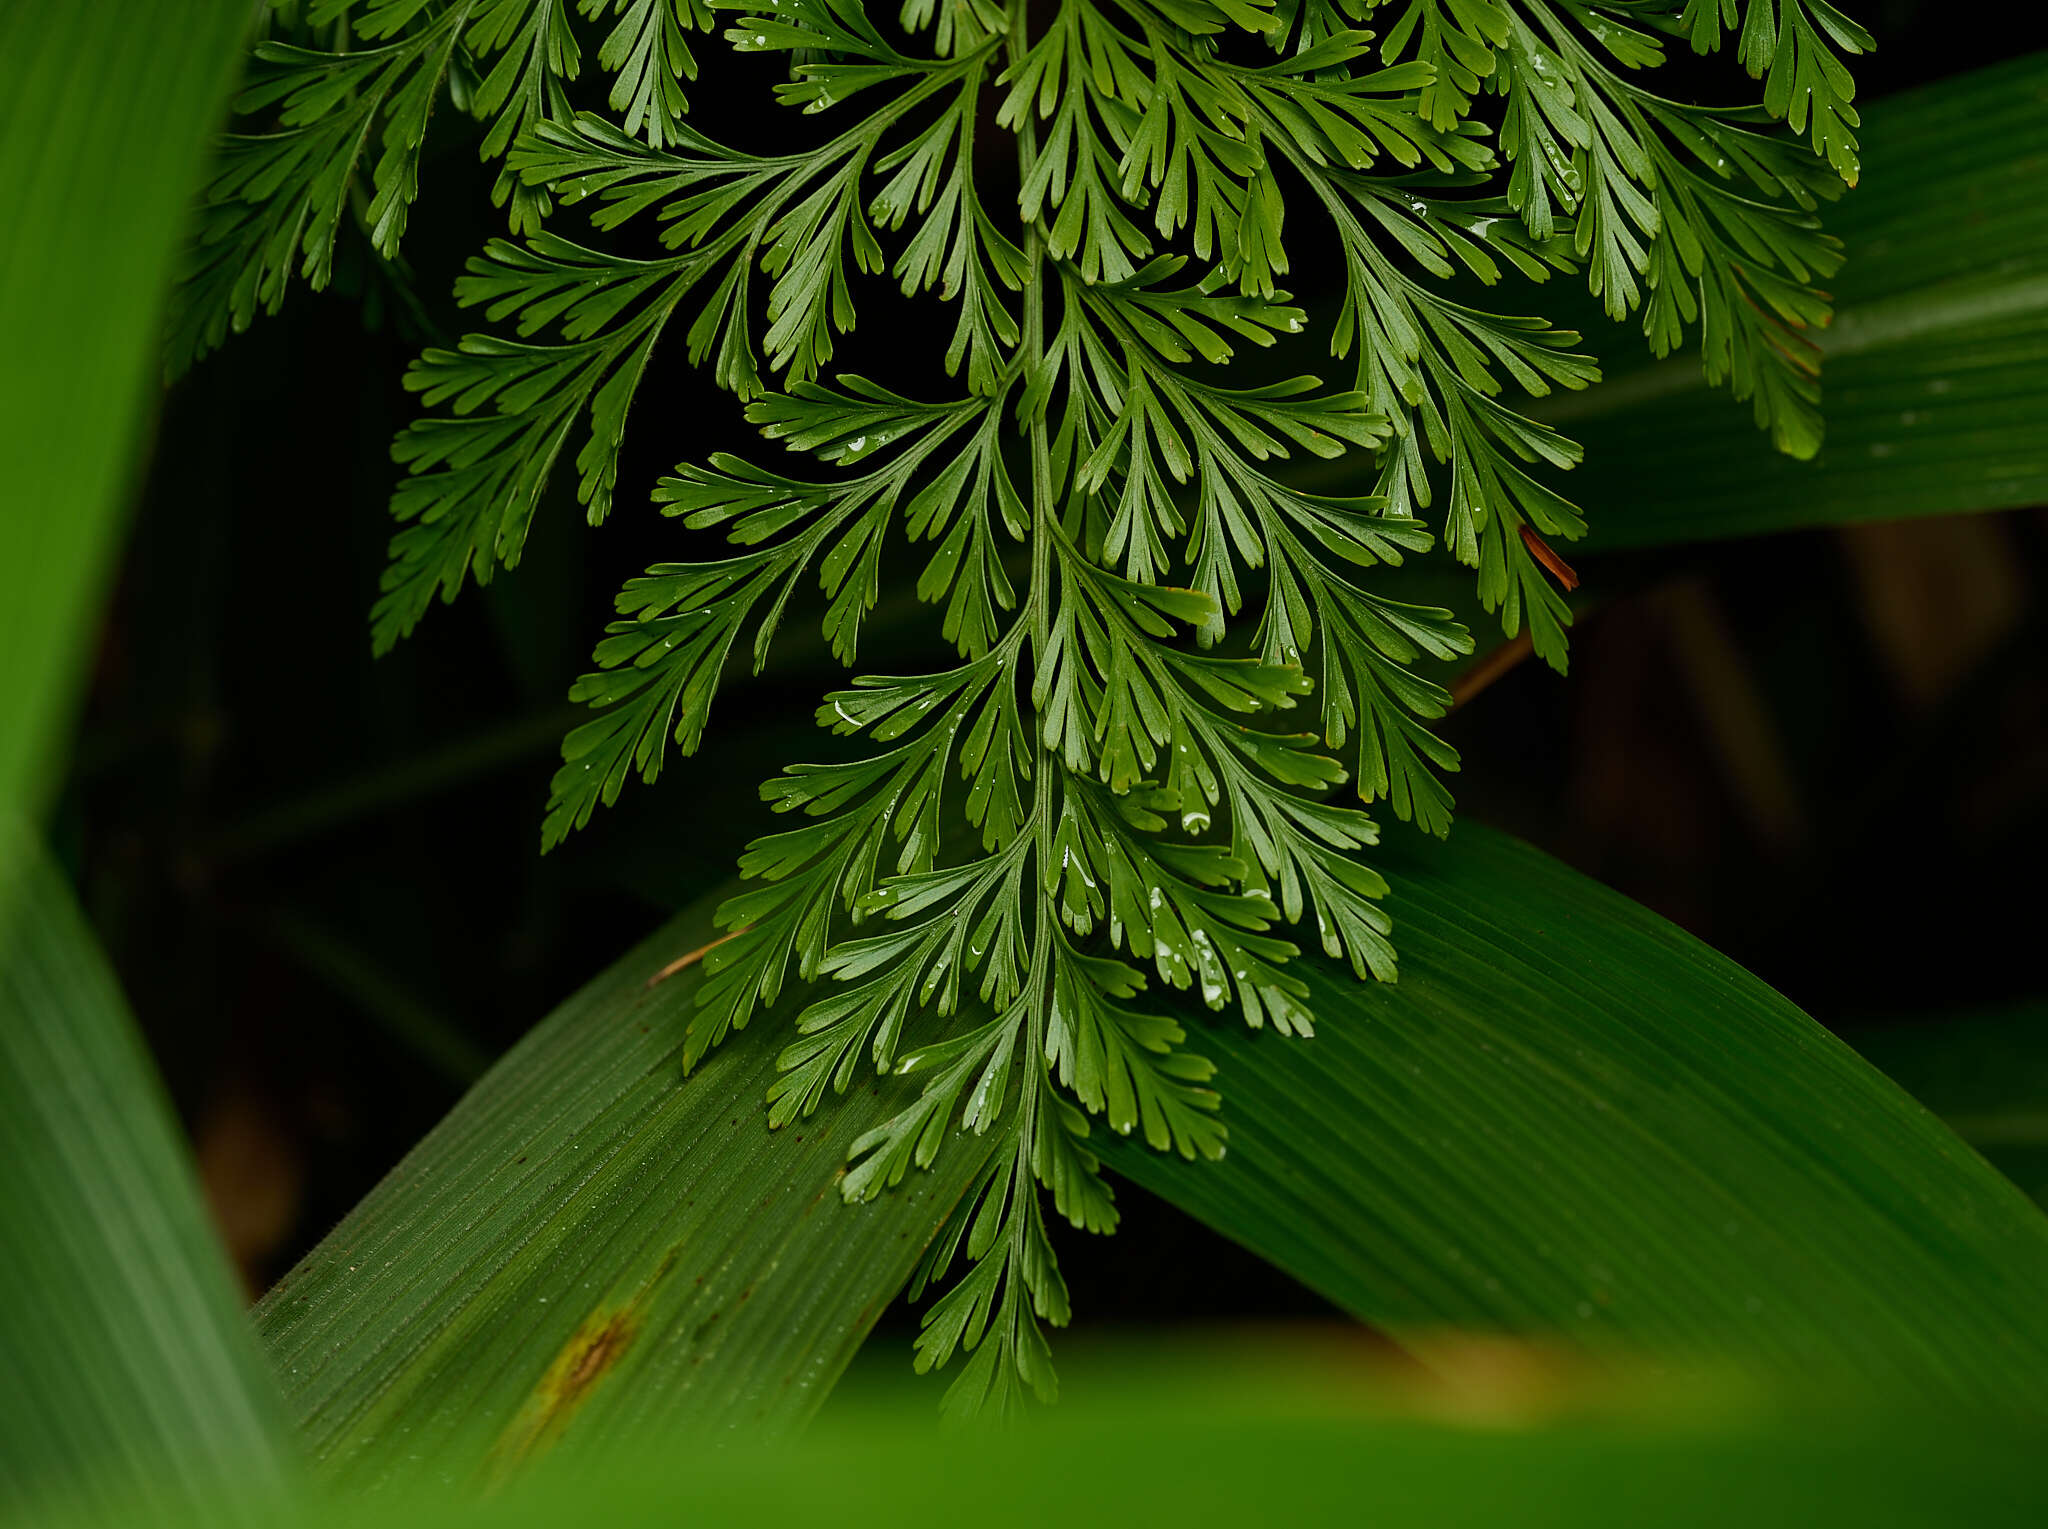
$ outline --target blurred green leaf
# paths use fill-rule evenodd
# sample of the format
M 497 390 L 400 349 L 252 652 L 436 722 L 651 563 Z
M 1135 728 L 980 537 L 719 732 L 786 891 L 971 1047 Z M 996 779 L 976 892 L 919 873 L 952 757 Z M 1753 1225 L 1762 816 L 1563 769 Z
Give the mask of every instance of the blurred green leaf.
M 216 125 L 252 13 L 247 0 L 166 0 L 146 7 L 12 5 L 0 13 L 0 302 L 0 447 L 8 503 L 0 523 L 0 879 L 0 1228 L 0 1513 L 52 1496 L 103 1502 L 141 1495 L 157 1512 L 203 1500 L 214 1517 L 253 1518 L 292 1475 L 276 1398 L 251 1346 L 172 1119 L 118 992 L 62 881 L 17 822 L 36 813 L 101 572 L 111 554 L 134 459 L 132 444 L 154 388 L 157 318 L 207 137 Z
M 209 136 L 218 124 L 254 8 L 250 0 L 155 0 L 139 7 L 78 2 L 0 6 L 0 249 L 0 459 L 6 475 L 6 510 L 0 516 L 0 811 L 33 816 L 48 773 L 51 734 L 61 725 L 99 581 L 112 553 L 135 460 L 134 439 L 155 391 L 159 346 L 157 322 Z
M 1357 1365 L 1344 1347 L 1324 1344 L 1321 1362 L 1259 1369 L 1221 1354 L 1114 1347 L 1076 1375 L 1076 1402 L 1011 1432 L 937 1433 L 926 1409 L 867 1408 L 831 1419 L 795 1443 L 665 1430 L 625 1433 L 601 1463 L 555 1464 L 487 1496 L 437 1483 L 378 1493 L 373 1516 L 381 1529 L 508 1529 L 512 1526 L 829 1526 L 839 1529 L 974 1525 L 1127 1529 L 1139 1525 L 1368 1525 L 1375 1529 L 1438 1529 L 1479 1525 L 1534 1529 L 1722 1529 L 1734 1522 L 1818 1529 L 2032 1529 L 2048 1510 L 2038 1435 L 1960 1426 L 1954 1418 L 1758 1414 L 1650 1397 L 1628 1406 L 1524 1393 L 1524 1410 L 1437 1420 Z M 279 1529 L 363 1523 L 366 1505 L 345 1500 L 278 1518 Z
M 491 1479 L 572 1437 L 579 1444 L 635 1429 L 667 1429 L 674 1438 L 789 1428 L 813 1413 L 987 1158 L 991 1142 L 963 1136 L 936 1168 L 870 1207 L 846 1207 L 837 1190 L 851 1142 L 915 1096 L 912 1083 L 865 1084 L 816 1118 L 770 1134 L 762 1103 L 789 1032 L 765 1018 L 712 1054 L 685 1079 L 680 1064 L 714 903 L 704 903 L 627 955 L 533 1030 L 258 1308 L 258 1327 L 319 1468 L 349 1486 L 382 1482 L 423 1462 L 450 1480 Z
M 258 1520 L 295 1471 L 282 1406 L 247 1331 L 176 1126 L 114 981 L 60 874 L 40 855 L 24 852 L 17 895 L 0 923 L 0 1378 L 0 1518 L 50 1497 L 108 1502 L 139 1494 L 159 1509 L 197 1502 L 238 1519 Z
M 1520 843 L 1465 823 L 1448 842 L 1392 856 L 1390 900 L 1403 959 L 1398 984 L 1358 984 L 1330 961 L 1308 971 L 1318 1035 L 1308 1043 L 1217 1025 L 1200 1037 L 1228 1101 L 1229 1155 L 1221 1164 L 1191 1165 L 1127 1142 L 1104 1142 L 1104 1161 L 1396 1336 L 1444 1326 L 1554 1335 L 1590 1353 L 1710 1357 L 1772 1385 L 1852 1386 L 1931 1401 L 2048 1411 L 2048 1219 L 1927 1112 L 1769 987 L 1654 914 Z
M 1775 455 L 1758 440 L 1748 413 L 1713 401 L 1691 353 L 1632 371 L 1611 368 L 1609 381 L 1582 394 L 1554 398 L 1539 414 L 1582 438 L 1587 458 L 1570 485 L 1592 524 L 1588 545 L 1606 548 L 1698 541 L 1845 522 L 2017 507 L 2048 501 L 2048 200 L 2039 193 L 2048 165 L 2048 54 L 2037 54 L 1876 103 L 1867 111 L 1864 180 L 1825 214 L 1827 228 L 1845 242 L 1850 259 L 1836 282 L 1837 320 L 1815 338 L 1823 361 L 1826 445 L 1808 464 Z M 1592 343 L 1612 359 L 1627 354 L 1595 320 Z

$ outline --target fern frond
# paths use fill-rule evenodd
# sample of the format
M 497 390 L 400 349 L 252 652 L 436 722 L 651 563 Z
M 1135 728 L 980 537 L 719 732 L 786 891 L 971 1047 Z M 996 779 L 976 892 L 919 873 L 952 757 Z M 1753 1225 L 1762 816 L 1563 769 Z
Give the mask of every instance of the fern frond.
M 1459 756 L 1431 730 L 1451 697 L 1418 669 L 1473 650 L 1453 612 L 1391 599 L 1379 571 L 1441 548 L 1476 571 L 1478 602 L 1562 670 L 1573 574 L 1550 547 L 1586 524 L 1559 484 L 1582 453 L 1523 402 L 1598 382 L 1579 335 L 1488 290 L 1571 273 L 1663 355 L 1697 337 L 1703 365 L 1793 454 L 1819 444 L 1811 346 L 1840 254 L 1816 214 L 1856 176 L 1854 89 L 1840 60 L 1870 39 L 1827 0 L 1066 0 L 1039 14 L 1015 0 L 906 0 L 893 26 L 852 0 L 316 0 L 331 51 L 272 41 L 241 106 L 275 130 L 225 147 L 175 354 L 188 359 L 303 279 L 318 287 L 351 220 L 388 256 L 402 236 L 430 108 L 444 87 L 480 128 L 516 238 L 493 240 L 455 287 L 488 328 L 423 356 L 406 380 L 430 411 L 398 439 L 397 533 L 374 623 L 379 648 L 412 630 L 433 600 L 516 562 L 548 485 L 565 476 L 593 523 L 611 513 L 632 401 L 658 351 L 710 370 L 781 463 L 734 449 L 680 464 L 653 495 L 684 536 L 683 555 L 628 583 L 576 696 L 596 714 L 567 738 L 541 836 L 553 849 L 627 785 L 698 749 L 730 673 L 763 667 L 797 591 L 817 588 L 827 646 L 851 668 L 883 590 L 914 587 L 951 652 L 923 672 L 857 676 L 818 707 L 830 757 L 789 766 L 762 789 L 784 826 L 749 845 L 701 986 L 685 1066 L 751 1022 L 791 1023 L 769 1123 L 799 1121 L 873 1069 L 917 1083 L 898 1115 L 854 1144 L 842 1190 L 860 1201 L 930 1164 L 956 1128 L 992 1137 L 998 1148 L 921 1263 L 917 1294 L 964 1270 L 926 1311 L 918 1367 L 962 1363 L 947 1406 L 1001 1409 L 1056 1385 L 1042 1328 L 1069 1315 L 1039 1192 L 1074 1226 L 1108 1232 L 1118 1215 L 1088 1138 L 1097 1123 L 1191 1158 L 1220 1156 L 1228 1138 L 1209 1064 L 1186 1048 L 1204 1011 L 1307 1038 L 1316 1020 L 1288 963 L 1310 944 L 1371 980 L 1397 973 L 1369 803 L 1442 835 Z M 688 37 L 720 19 L 723 44 L 786 66 L 774 99 L 821 126 L 806 147 L 771 153 L 709 137 L 689 115 L 702 70 Z M 933 338 L 922 399 L 840 369 L 880 289 L 956 307 Z M 1738 109 L 1684 104 L 1647 84 L 1674 39 L 1708 52 L 1731 39 L 1764 100 Z M 1282 289 L 1307 239 L 1344 274 L 1327 324 Z M 572 111 L 570 88 L 593 41 L 611 115 Z M 916 328 L 889 330 L 892 368 L 911 368 Z M 646 236 L 637 255 L 610 248 L 625 224 Z M 589 233 L 539 226 L 574 207 Z

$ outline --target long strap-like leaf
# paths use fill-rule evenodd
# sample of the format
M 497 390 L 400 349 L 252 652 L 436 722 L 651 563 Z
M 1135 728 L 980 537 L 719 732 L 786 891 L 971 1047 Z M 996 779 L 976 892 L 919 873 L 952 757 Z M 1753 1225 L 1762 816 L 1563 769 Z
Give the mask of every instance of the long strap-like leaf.
M 154 386 L 158 314 L 208 136 L 217 125 L 253 8 L 249 0 L 157 0 L 133 7 L 78 1 L 0 6 L 0 525 L 0 1516 L 59 1496 L 168 1511 L 204 1502 L 214 1518 L 270 1503 L 293 1469 L 276 1399 L 248 1337 L 174 1124 L 118 991 L 62 880 L 18 823 L 33 813 L 134 459 L 134 438 Z
M 209 137 L 223 113 L 242 38 L 257 9 L 252 0 L 151 0 L 146 4 L 16 0 L 0 7 L 0 418 L 0 814 L 31 814 L 48 769 L 49 736 L 68 711 L 68 694 L 99 578 L 110 558 L 134 459 L 134 440 L 157 375 L 159 313 Z
M 278 1395 L 259 1358 L 200 1200 L 183 1142 L 114 981 L 60 874 L 43 859 L 23 853 L 17 894 L 0 926 L 0 1517 L 51 1497 L 241 1511 L 253 1521 L 296 1472 Z
M 1934 1120 L 1780 996 L 1649 912 L 1515 842 L 1467 825 L 1397 875 L 1404 975 L 1390 986 L 1311 966 L 1319 1035 L 1306 1043 L 1220 1026 L 1201 1043 L 1223 1066 L 1232 1139 L 1222 1164 L 1191 1164 L 1096 1133 L 1112 1164 L 1374 1322 L 1407 1335 L 1451 1325 L 1541 1334 L 1589 1353 L 1721 1362 L 1772 1384 L 1855 1380 L 1912 1400 L 2041 1405 L 2048 1352 L 2048 1221 Z M 708 935 L 703 909 L 663 931 L 555 1013 L 508 1057 L 260 1309 L 261 1327 L 314 1449 L 336 1479 L 364 1484 L 402 1473 L 413 1456 L 459 1475 L 494 1475 L 562 1440 L 661 1423 L 686 1438 L 735 1425 L 787 1426 L 812 1412 L 979 1164 L 966 1141 L 875 1206 L 849 1209 L 832 1193 L 848 1143 L 891 1108 L 893 1085 L 865 1085 L 809 1122 L 769 1134 L 760 1105 L 785 1036 L 764 1017 L 683 1080 L 677 1063 L 697 971 L 650 980 Z
M 1584 1350 L 1675 1355 L 1725 1364 L 1773 1384 L 1844 1386 L 1936 1403 L 2048 1409 L 2048 1218 L 1934 1118 L 1770 987 L 1652 913 L 1517 841 L 1462 823 L 1447 844 L 1431 843 L 1397 862 L 1389 906 L 1398 921 L 1402 967 L 1398 984 L 1359 984 L 1327 962 L 1309 974 L 1318 1035 L 1306 1043 L 1221 1025 L 1198 1039 L 1217 1064 L 1232 1138 L 1223 1163 L 1196 1166 L 1119 1141 L 1102 1147 L 1110 1164 L 1373 1323 L 1407 1334 L 1447 1325 L 1547 1335 Z
M 381 1492 L 369 1503 L 345 1497 L 273 1519 L 266 1529 L 680 1529 L 1139 1529 L 1245 1529 L 1263 1525 L 1394 1529 L 2038 1529 L 2048 1511 L 2038 1434 L 1921 1414 L 1761 1415 L 1656 1386 L 1613 1399 L 1572 1389 L 1569 1375 L 1497 1373 L 1495 1386 L 1391 1387 L 1351 1347 L 1322 1338 L 1311 1358 L 1285 1348 L 1258 1366 L 1229 1351 L 1118 1344 L 1072 1367 L 1072 1402 L 1020 1429 L 940 1433 L 926 1406 L 842 1408 L 799 1441 L 655 1430 L 621 1438 L 601 1468 L 544 1469 L 480 1497 L 460 1482 Z M 71 1521 L 64 1529 L 132 1529 L 132 1517 Z

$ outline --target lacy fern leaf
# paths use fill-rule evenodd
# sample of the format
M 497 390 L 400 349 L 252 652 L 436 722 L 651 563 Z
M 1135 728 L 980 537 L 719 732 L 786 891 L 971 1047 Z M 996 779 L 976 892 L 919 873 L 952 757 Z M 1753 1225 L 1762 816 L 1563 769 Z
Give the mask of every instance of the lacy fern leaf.
M 1704 366 L 1793 454 L 1820 440 L 1812 346 L 1840 254 L 1815 214 L 1856 177 L 1854 90 L 1839 58 L 1870 39 L 1824 0 L 1058 0 L 910 0 L 894 18 L 843 0 L 318 0 L 329 50 L 269 43 L 243 109 L 272 115 L 274 133 L 229 141 L 202 238 L 180 356 L 277 303 L 294 273 L 319 286 L 350 216 L 383 256 L 396 252 L 436 91 L 481 120 L 513 231 L 472 262 L 456 293 L 496 328 L 424 355 L 407 380 L 430 411 L 398 440 L 397 534 L 374 624 L 380 648 L 411 631 L 433 601 L 516 561 L 545 488 L 566 477 L 593 523 L 610 512 L 632 400 L 663 342 L 732 393 L 770 451 L 682 462 L 653 494 L 695 550 L 630 582 L 576 696 L 597 713 L 568 737 L 542 833 L 549 848 L 702 739 L 733 669 L 763 667 L 797 594 L 815 586 L 830 651 L 851 668 L 882 592 L 899 581 L 934 608 L 948 656 L 925 672 L 857 675 L 817 709 L 838 747 L 762 788 L 788 825 L 753 842 L 706 968 L 687 1063 L 765 1014 L 792 1025 L 768 1115 L 778 1127 L 825 1107 L 870 1067 L 921 1084 L 900 1114 L 856 1143 L 842 1186 L 853 1201 L 888 1191 L 970 1129 L 1001 1149 L 925 1256 L 917 1294 L 966 1269 L 926 1310 L 919 1368 L 966 1356 L 949 1405 L 1004 1407 L 1055 1385 L 1042 1325 L 1068 1317 L 1040 1191 L 1077 1228 L 1110 1231 L 1118 1213 L 1087 1141 L 1096 1123 L 1196 1159 L 1227 1144 L 1209 1064 L 1184 1048 L 1203 1009 L 1306 1037 L 1315 1023 L 1289 962 L 1307 942 L 1373 980 L 1397 971 L 1368 805 L 1444 834 L 1457 754 L 1430 730 L 1451 697 L 1414 667 L 1473 649 L 1453 614 L 1390 599 L 1374 574 L 1442 544 L 1476 572 L 1480 603 L 1562 669 L 1571 576 L 1546 539 L 1579 536 L 1585 519 L 1557 485 L 1581 452 L 1514 402 L 1598 381 L 1574 331 L 1471 301 L 1471 290 L 1574 273 L 1661 356 L 1697 336 Z M 685 91 L 716 10 L 737 53 L 786 57 L 779 101 L 824 125 L 807 147 L 763 153 L 706 133 Z M 885 287 L 956 310 L 930 332 L 920 393 L 840 369 L 858 318 Z M 1691 107 L 1646 86 L 1672 38 L 1708 52 L 1728 40 L 1765 89 L 1761 107 Z M 1305 241 L 1343 280 L 1331 318 L 1317 323 L 1282 288 Z M 576 110 L 582 23 L 601 25 L 610 115 Z M 607 241 L 632 222 L 661 253 L 615 253 Z M 574 205 L 588 234 L 540 222 Z

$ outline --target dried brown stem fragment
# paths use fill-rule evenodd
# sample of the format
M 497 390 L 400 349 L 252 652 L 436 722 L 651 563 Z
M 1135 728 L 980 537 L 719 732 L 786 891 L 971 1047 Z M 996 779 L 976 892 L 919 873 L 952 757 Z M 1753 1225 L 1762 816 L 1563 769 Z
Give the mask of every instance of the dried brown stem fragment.
M 651 989 L 703 959 L 710 951 L 748 931 L 753 926 L 749 925 L 730 932 L 682 955 L 658 970 L 647 979 L 644 987 Z

